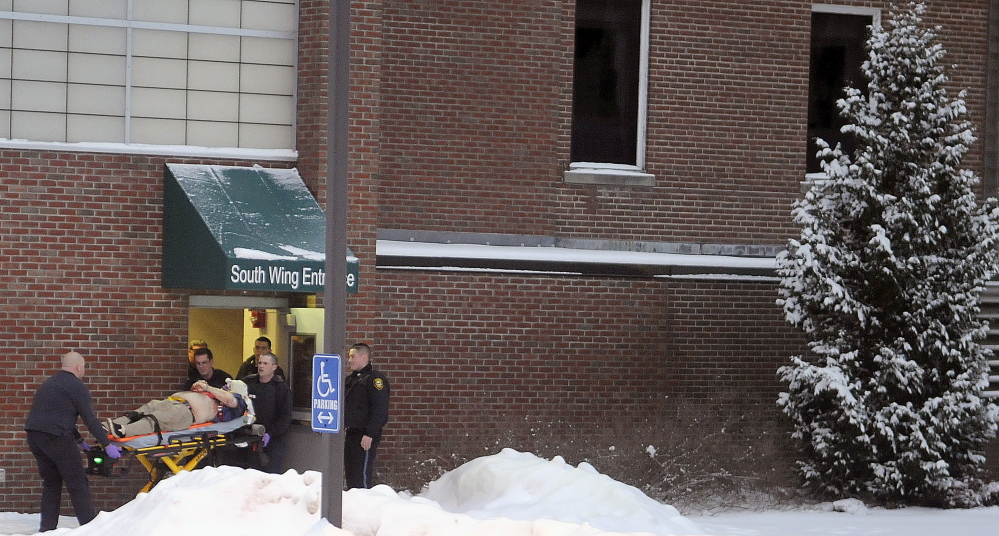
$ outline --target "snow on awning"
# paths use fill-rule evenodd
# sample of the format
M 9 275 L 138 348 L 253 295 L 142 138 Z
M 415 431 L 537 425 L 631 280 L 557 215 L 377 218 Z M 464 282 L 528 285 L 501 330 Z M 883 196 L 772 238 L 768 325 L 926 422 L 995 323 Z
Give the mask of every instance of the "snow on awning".
M 162 287 L 169 288 L 256 290 L 315 293 L 323 292 L 325 277 L 326 218 L 324 213 L 295 169 L 178 164 L 166 164 L 164 179 L 164 206 L 162 262 Z M 359 260 L 347 249 L 347 292 L 357 293 Z

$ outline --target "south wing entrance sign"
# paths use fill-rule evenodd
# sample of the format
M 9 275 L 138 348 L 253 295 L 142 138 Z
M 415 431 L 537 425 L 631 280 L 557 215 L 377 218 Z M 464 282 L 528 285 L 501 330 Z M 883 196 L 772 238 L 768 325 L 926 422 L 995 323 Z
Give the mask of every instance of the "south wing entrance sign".
M 336 354 L 315 354 L 313 359 L 312 412 L 312 430 L 317 432 L 336 433 L 340 431 L 341 418 L 340 413 L 341 399 L 339 387 L 341 375 L 341 357 Z

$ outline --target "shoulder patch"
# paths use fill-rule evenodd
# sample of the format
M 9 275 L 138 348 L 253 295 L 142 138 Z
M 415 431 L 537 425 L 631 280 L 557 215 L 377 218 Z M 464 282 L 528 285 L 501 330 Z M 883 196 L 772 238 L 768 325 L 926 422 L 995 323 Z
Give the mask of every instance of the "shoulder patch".
M 373 381 L 373 386 L 378 390 L 382 390 L 385 386 L 384 382 L 382 378 L 375 378 Z

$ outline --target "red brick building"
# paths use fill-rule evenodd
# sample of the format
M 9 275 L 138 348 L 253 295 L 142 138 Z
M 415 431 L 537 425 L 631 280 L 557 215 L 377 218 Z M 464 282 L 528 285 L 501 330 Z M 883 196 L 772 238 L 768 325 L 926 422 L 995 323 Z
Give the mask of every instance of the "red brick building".
M 348 340 L 372 343 L 373 361 L 392 381 L 391 419 L 381 450 L 380 479 L 404 487 L 462 457 L 508 447 L 529 450 L 606 440 L 641 457 L 642 438 L 669 435 L 671 423 L 704 419 L 706 429 L 735 418 L 772 432 L 769 448 L 785 449 L 784 424 L 776 408 L 776 368 L 804 346 L 775 305 L 774 256 L 795 232 L 789 211 L 809 173 L 808 139 L 834 132 L 827 89 L 851 78 L 865 25 L 886 15 L 887 2 L 578 1 L 354 2 L 352 6 L 348 245 L 359 261 L 359 284 L 348 297 Z M 0 2 L 0 323 L 6 333 L 9 379 L 0 390 L 1 497 L 10 510 L 36 510 L 40 485 L 21 430 L 33 391 L 67 350 L 78 349 L 88 360 L 87 381 L 100 417 L 117 414 L 175 390 L 185 377 L 188 340 L 206 338 L 221 367 L 233 374 L 256 336 L 266 333 L 300 389 L 310 379 L 294 360 L 322 348 L 321 332 L 308 320 L 317 292 L 229 286 L 164 287 L 168 164 L 296 169 L 310 192 L 325 207 L 328 2 L 286 0 L 226 2 L 120 0 L 97 7 L 55 0 L 36 3 Z M 955 88 L 968 88 L 969 113 L 982 138 L 966 163 L 995 191 L 994 76 L 989 52 L 996 14 L 987 1 L 928 1 L 928 22 L 939 24 Z M 126 480 L 91 480 L 100 507 L 112 508 L 127 501 L 145 478 L 136 465 Z M 195 278 L 206 265 L 194 260 L 177 268 Z M 746 435 L 722 435 L 720 441 L 744 442 Z

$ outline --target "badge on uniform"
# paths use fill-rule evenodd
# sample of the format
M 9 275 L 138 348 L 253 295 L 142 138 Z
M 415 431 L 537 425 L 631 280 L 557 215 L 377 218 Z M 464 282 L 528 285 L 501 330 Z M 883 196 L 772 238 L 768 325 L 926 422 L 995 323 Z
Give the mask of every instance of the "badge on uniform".
M 375 378 L 373 382 L 373 386 L 378 390 L 382 390 L 384 387 L 384 382 L 382 378 Z

